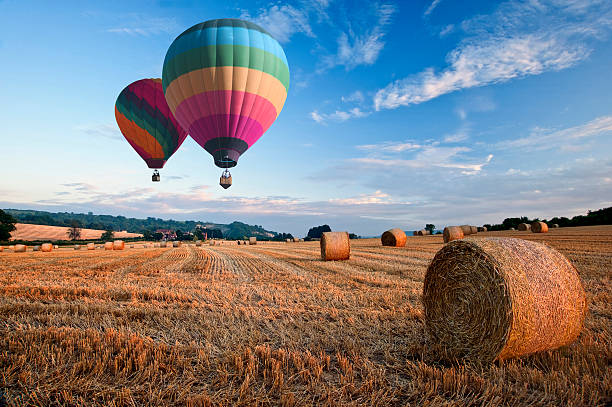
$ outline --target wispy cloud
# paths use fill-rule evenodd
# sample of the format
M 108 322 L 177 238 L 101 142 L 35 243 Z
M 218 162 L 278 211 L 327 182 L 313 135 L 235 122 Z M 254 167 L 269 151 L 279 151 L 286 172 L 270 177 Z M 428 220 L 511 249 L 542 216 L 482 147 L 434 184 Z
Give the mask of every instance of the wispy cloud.
M 585 124 L 559 130 L 555 130 L 535 128 L 529 136 L 524 137 L 512 140 L 507 140 L 497 143 L 496 147 L 502 149 L 518 149 L 530 151 L 561 149 L 568 151 L 573 151 L 573 147 L 582 147 L 575 144 L 577 142 L 584 143 L 585 139 L 612 135 L 612 116 L 602 116 L 591 121 Z
M 385 38 L 387 26 L 391 23 L 393 15 L 396 13 L 397 9 L 394 5 L 388 4 L 382 5 L 376 5 L 374 10 L 375 14 L 376 22 L 371 29 L 360 32 L 355 32 L 352 28 L 345 32 L 341 32 L 337 40 L 337 52 L 332 55 L 328 55 L 322 58 L 322 63 L 318 70 L 320 73 L 336 66 L 344 66 L 348 71 L 360 65 L 370 65 L 374 64 L 385 45 Z
M 487 16 L 479 16 L 462 24 L 463 29 L 473 35 L 463 41 L 447 57 L 448 67 L 439 72 L 432 68 L 391 83 L 377 92 L 374 101 L 376 110 L 389 109 L 425 102 L 442 95 L 462 89 L 488 85 L 526 76 L 568 68 L 587 58 L 592 50 L 587 40 L 605 35 L 612 24 L 612 3 L 599 0 L 588 2 L 584 0 L 555 0 L 529 1 L 513 0 L 502 4 L 496 12 Z
M 88 124 L 76 126 L 75 130 L 83 133 L 89 136 L 94 137 L 102 137 L 115 140 L 119 140 L 124 139 L 122 135 L 116 124 L 97 123 L 95 124 Z
M 394 153 L 398 153 L 411 150 L 416 150 L 422 148 L 422 146 L 418 144 L 411 142 L 384 142 L 376 144 L 360 145 L 356 146 L 357 149 L 367 151 L 387 152 Z
M 433 0 L 432 2 L 426 10 L 425 9 L 424 16 L 426 17 L 430 15 L 439 4 L 442 0 Z
M 140 14 L 128 14 L 120 18 L 123 22 L 118 26 L 107 29 L 106 31 L 111 33 L 122 34 L 137 36 L 147 36 L 165 33 L 174 33 L 178 31 L 180 27 L 175 18 L 156 17 L 152 17 Z
M 368 116 L 372 112 L 363 111 L 358 107 L 356 107 L 346 111 L 340 110 L 336 110 L 335 112 L 327 114 L 328 113 L 320 113 L 316 110 L 310 113 L 310 117 L 316 122 L 321 124 L 325 124 L 329 122 L 344 122 L 350 119 L 355 118 L 360 118 Z
M 269 8 L 261 8 L 256 15 L 252 16 L 244 10 L 241 17 L 252 21 L 260 25 L 269 32 L 274 38 L 283 43 L 289 42 L 292 36 L 297 33 L 302 33 L 310 37 L 315 37 L 309 22 L 308 10 L 294 7 L 290 5 L 275 5 Z M 319 1 L 315 4 L 322 13 L 327 6 L 327 3 Z
M 341 98 L 342 102 L 346 103 L 349 102 L 361 103 L 366 99 L 361 91 L 358 90 L 354 92 L 347 96 L 342 96 Z

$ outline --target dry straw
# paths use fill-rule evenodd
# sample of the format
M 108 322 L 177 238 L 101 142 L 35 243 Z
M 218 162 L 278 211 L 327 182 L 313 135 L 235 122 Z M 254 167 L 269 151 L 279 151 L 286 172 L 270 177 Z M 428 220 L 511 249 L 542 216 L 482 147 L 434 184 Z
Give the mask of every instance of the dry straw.
M 419 236 L 424 236 L 428 234 L 427 231 L 428 230 L 422 229 L 417 232 L 418 237 Z
M 427 270 L 424 283 L 423 299 L 427 331 L 434 342 L 440 345 L 443 354 L 450 359 L 465 359 L 469 361 L 487 363 L 560 347 L 572 343 L 578 336 L 582 327 L 586 310 L 585 293 L 575 268 L 563 255 L 548 246 L 535 242 L 512 238 L 489 238 L 475 239 L 469 238 L 452 242 L 442 248 L 435 256 Z
M 403 230 L 398 228 L 394 228 L 384 232 L 381 237 L 381 241 L 383 246 L 404 247 L 407 240 L 407 236 Z
M 298 242 L 301 240 L 298 238 L 293 238 L 293 242 Z
M 173 241 L 172 244 L 173 247 L 177 248 L 181 246 L 181 243 L 178 241 Z
M 460 225 L 462 226 L 458 226 L 462 229 L 464 236 L 468 236 L 468 235 L 472 234 L 472 229 L 470 225 Z
M 463 239 L 464 235 L 462 228 L 458 226 L 447 226 L 449 227 L 445 227 L 443 231 L 443 235 L 444 243 L 448 243 L 454 240 Z
M 252 245 L 256 245 L 257 241 L 256 237 L 250 237 L 249 240 L 249 244 Z
M 33 251 L 40 251 L 40 249 L 41 249 L 39 245 L 35 245 L 33 248 Z
M 526 231 L 530 230 L 530 225 L 525 223 L 520 223 L 518 226 L 518 230 L 521 231 Z
M 93 243 L 88 243 L 87 246 L 87 250 L 95 250 L 95 244 Z
M 197 240 L 195 243 L 196 247 L 200 247 L 202 246 L 202 242 L 201 240 Z
M 531 231 L 534 233 L 544 233 L 548 232 L 548 226 L 547 224 L 543 222 L 536 221 L 532 223 L 531 224 Z
M 124 241 L 120 240 L 116 240 L 111 244 L 113 245 L 112 248 L 114 250 L 124 250 L 125 246 L 125 245 Z
M 350 241 L 348 232 L 323 232 L 320 242 L 321 252 L 321 256 L 323 260 L 346 260 L 350 258 Z
M 26 252 L 27 248 L 26 246 L 21 244 L 18 244 L 14 246 L 14 252 L 18 253 L 22 252 Z
M 43 243 L 41 246 L 41 251 L 44 252 L 51 252 L 53 249 L 53 245 L 50 243 Z
M 471 230 L 471 234 L 477 234 L 478 232 L 478 228 L 475 226 L 470 226 Z
M 81 248 L 81 246 L 79 245 L 75 245 L 74 248 L 74 250 L 80 250 Z

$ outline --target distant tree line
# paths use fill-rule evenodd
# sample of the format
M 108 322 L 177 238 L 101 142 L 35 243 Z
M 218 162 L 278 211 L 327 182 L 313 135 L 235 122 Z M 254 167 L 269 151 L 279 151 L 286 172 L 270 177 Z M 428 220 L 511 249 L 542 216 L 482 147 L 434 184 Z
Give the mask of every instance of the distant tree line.
M 541 221 L 548 224 L 548 225 L 557 224 L 561 227 L 583 226 L 602 225 L 608 225 L 612 224 L 612 207 L 605 208 L 593 211 L 589 210 L 586 215 L 578 215 L 571 218 L 563 217 L 554 217 L 549 220 L 536 218 L 532 219 L 525 217 L 506 218 L 501 224 L 496 224 L 492 225 L 488 224 L 483 225 L 489 230 L 507 230 L 511 228 L 517 228 L 520 223 L 530 223 L 536 221 Z

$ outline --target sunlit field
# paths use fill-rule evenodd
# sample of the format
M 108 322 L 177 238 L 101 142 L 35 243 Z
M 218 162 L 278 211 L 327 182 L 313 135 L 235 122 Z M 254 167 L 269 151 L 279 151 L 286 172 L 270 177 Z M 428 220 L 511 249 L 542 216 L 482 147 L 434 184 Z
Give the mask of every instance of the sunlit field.
M 212 246 L 183 245 L 177 248 L 144 248 L 142 244 L 120 251 L 58 249 L 50 253 L 35 252 L 15 253 L 6 250 L 0 254 L 0 386 L 9 405 L 189 405 L 421 405 L 604 405 L 612 402 L 612 226 L 551 229 L 546 235 L 527 232 L 485 232 L 475 236 L 508 236 L 542 241 L 559 250 L 575 264 L 587 293 L 589 310 L 581 336 L 569 347 L 482 367 L 440 361 L 431 351 L 425 332 L 421 297 L 425 271 L 434 254 L 443 246 L 442 236 L 409 237 L 405 248 L 382 247 L 378 239 L 353 240 L 350 261 L 321 262 L 318 242 L 293 243 L 263 242 L 245 246 L 230 242 Z

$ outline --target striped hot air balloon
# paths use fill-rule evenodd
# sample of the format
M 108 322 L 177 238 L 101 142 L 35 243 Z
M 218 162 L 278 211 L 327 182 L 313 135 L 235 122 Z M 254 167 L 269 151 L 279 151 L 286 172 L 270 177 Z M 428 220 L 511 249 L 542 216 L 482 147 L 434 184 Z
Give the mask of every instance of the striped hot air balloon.
M 194 25 L 176 38 L 167 52 L 163 66 L 162 81 L 167 102 L 176 118 L 198 144 L 212 155 L 217 166 L 223 168 L 234 167 L 243 153 L 257 141 L 276 119 L 284 104 L 289 86 L 289 70 L 286 57 L 280 44 L 267 32 L 256 24 L 238 19 L 217 19 Z
M 161 79 L 143 79 L 132 83 L 122 90 L 115 104 L 115 115 L 119 128 L 128 142 L 143 159 L 149 168 L 156 169 L 153 176 L 153 181 L 159 181 L 159 174 L 156 170 L 162 168 L 166 162 L 177 150 L 186 138 L 187 133 L 179 124 L 171 112 L 164 96 Z

